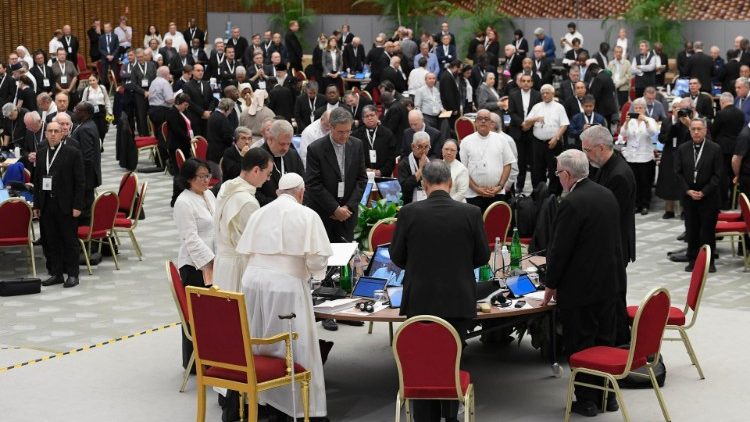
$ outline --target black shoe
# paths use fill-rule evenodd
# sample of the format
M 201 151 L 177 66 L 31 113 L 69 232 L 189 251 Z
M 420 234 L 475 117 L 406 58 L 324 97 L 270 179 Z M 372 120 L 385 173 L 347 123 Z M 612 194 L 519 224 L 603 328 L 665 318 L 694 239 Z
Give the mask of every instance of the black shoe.
M 322 324 L 323 328 L 330 331 L 337 331 L 338 329 L 338 325 L 334 319 L 327 319 L 322 322 Z
M 593 417 L 597 415 L 598 411 L 597 407 L 595 403 L 590 401 L 577 401 L 572 404 L 572 409 L 571 407 L 572 412 L 588 417 Z
M 64 281 L 63 277 L 60 275 L 56 275 L 58 276 L 52 276 L 46 280 L 42 282 L 43 287 L 44 286 L 50 286 L 58 284 L 62 284 Z
M 678 254 L 674 254 L 669 256 L 669 259 L 673 262 L 689 262 L 689 259 L 685 253 L 682 253 Z
M 692 272 L 694 268 L 694 264 L 693 263 L 689 263 L 685 268 L 685 272 Z
M 69 288 L 77 286 L 79 284 L 79 280 L 77 276 L 68 276 L 67 280 L 65 280 L 63 287 L 65 288 Z
M 679 241 L 685 241 L 686 236 L 686 232 L 684 232 L 678 236 L 677 239 Z
M 637 214 L 641 213 L 642 212 L 642 208 L 641 207 L 637 207 L 636 209 L 635 207 L 634 213 Z
M 662 219 L 671 219 L 675 218 L 675 216 L 674 212 L 670 211 L 666 211 L 662 216 Z
M 712 262 L 709 267 L 709 273 L 715 273 L 717 271 L 715 266 L 713 262 Z
M 329 341 L 319 340 L 320 356 L 321 354 L 322 363 L 325 364 L 327 360 L 329 354 L 334 344 L 333 342 Z
M 339 321 L 338 323 L 346 325 L 355 326 L 364 326 L 364 321 L 355 321 L 341 320 L 343 321 Z
M 619 405 L 615 397 L 613 397 L 607 399 L 606 412 L 615 412 L 619 410 Z
M 647 208 L 645 208 L 641 210 L 641 215 L 644 216 L 648 214 L 649 212 Z

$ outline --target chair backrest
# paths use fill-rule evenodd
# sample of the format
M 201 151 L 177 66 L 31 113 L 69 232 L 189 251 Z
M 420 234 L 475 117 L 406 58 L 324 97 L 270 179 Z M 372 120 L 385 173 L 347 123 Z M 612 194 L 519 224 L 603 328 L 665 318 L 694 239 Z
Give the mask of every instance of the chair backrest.
M 374 251 L 378 246 L 389 243 L 391 242 L 396 226 L 397 218 L 386 218 L 375 223 L 370 232 L 368 238 L 368 243 L 370 251 Z
M 696 312 L 699 305 L 703 290 L 708 273 L 711 260 L 711 249 L 709 245 L 703 245 L 700 249 L 694 264 L 689 287 L 686 306 Z
M 24 183 L 32 183 L 31 177 L 31 173 L 28 169 L 24 168 Z
M 168 127 L 166 122 L 162 123 L 162 124 L 160 128 L 162 135 L 163 139 L 166 141 L 168 138 Z
M 372 96 L 369 91 L 364 90 L 360 90 L 360 94 L 366 97 L 371 101 L 372 101 Z
M 84 71 L 88 69 L 86 65 L 86 63 L 83 54 L 79 53 L 78 53 L 76 58 L 77 62 L 77 66 L 79 70 L 80 71 Z
M 432 316 L 423 315 L 410 318 L 400 326 L 394 337 L 392 346 L 398 370 L 400 390 L 405 398 L 456 399 L 463 396 L 461 389 L 459 377 L 459 366 L 461 354 L 461 341 L 455 329 L 443 319 Z M 430 388 L 429 397 L 419 397 L 419 388 Z
M 110 230 L 114 227 L 114 223 L 119 205 L 118 197 L 113 191 L 106 191 L 96 197 L 92 206 L 92 210 L 90 228 L 90 233 L 93 234 L 97 232 Z
M 512 217 L 512 211 L 510 206 L 504 201 L 498 201 L 493 203 L 488 207 L 483 216 L 485 234 L 486 232 L 487 241 L 494 244 L 495 238 L 499 236 L 501 244 L 504 244 L 508 231 L 509 231 Z
M 132 218 L 133 206 L 134 208 L 136 197 L 136 193 L 138 189 L 138 178 L 136 172 L 127 172 L 122 175 L 118 192 L 119 204 L 119 211 L 124 212 L 128 218 Z
M 745 193 L 739 193 L 739 202 L 742 219 L 746 225 L 746 232 L 750 234 L 750 201 Z
M 650 356 L 658 356 L 670 308 L 670 296 L 668 292 L 665 288 L 657 288 L 649 292 L 639 307 L 632 326 L 632 337 L 630 349 L 629 360 L 627 370 L 638 368 L 631 367 L 633 360 L 646 359 Z
M 28 203 L 23 199 L 19 198 L 10 198 L 0 203 L 0 231 L 0 239 L 7 239 L 12 238 L 20 240 L 26 238 L 27 242 L 30 235 L 32 216 L 32 210 Z
M 178 310 L 178 314 L 184 331 L 187 337 L 191 337 L 191 333 L 188 316 L 189 318 L 187 299 L 186 293 L 178 270 L 175 264 L 171 261 L 165 261 L 165 268 L 169 281 L 170 289 L 173 299 Z
M 397 156 L 395 159 L 395 164 L 392 173 L 392 177 L 397 178 L 398 178 L 398 165 L 400 160 L 400 156 Z
M 177 149 L 175 153 L 175 162 L 178 169 L 179 170 L 181 170 L 186 160 L 184 153 L 179 149 Z
M 465 117 L 461 117 L 456 120 L 455 125 L 455 130 L 457 137 L 459 141 L 465 137 L 475 132 L 475 127 L 474 123 L 469 119 Z
M 370 91 L 371 95 L 371 99 L 372 99 L 374 104 L 377 105 L 381 105 L 380 94 L 379 89 L 375 88 Z
M 148 181 L 144 181 L 142 185 L 138 196 L 137 196 L 132 215 L 130 218 L 132 222 L 131 229 L 135 229 L 137 226 L 143 205 L 144 204 L 148 186 Z
M 254 384 L 254 364 L 250 348 L 250 335 L 244 296 L 240 293 L 222 291 L 216 288 L 203 288 L 188 286 L 186 290 L 189 320 L 192 324 L 193 343 L 199 375 L 203 370 L 203 365 L 207 365 L 239 371 L 248 373 L 248 382 Z
M 200 136 L 195 136 L 191 141 L 191 146 L 192 152 L 194 157 L 202 160 L 206 160 L 207 156 L 208 142 L 204 137 Z

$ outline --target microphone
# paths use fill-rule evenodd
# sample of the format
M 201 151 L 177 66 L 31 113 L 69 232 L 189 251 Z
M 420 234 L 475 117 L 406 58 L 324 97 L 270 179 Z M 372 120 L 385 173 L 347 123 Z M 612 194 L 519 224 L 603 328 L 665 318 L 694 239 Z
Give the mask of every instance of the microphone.
M 524 256 L 520 259 L 519 263 L 534 257 L 537 256 L 541 255 L 546 252 L 546 248 L 538 251 L 530 253 Z M 493 277 L 496 276 L 499 271 L 504 271 L 506 267 L 507 267 L 511 264 L 505 264 L 500 268 L 499 268 L 493 273 Z

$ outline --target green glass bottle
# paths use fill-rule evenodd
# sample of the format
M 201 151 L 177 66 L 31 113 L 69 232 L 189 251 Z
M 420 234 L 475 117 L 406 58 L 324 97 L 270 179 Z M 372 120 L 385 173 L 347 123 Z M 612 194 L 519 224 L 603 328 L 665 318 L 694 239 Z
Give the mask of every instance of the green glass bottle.
M 510 251 L 510 267 L 511 271 L 515 270 L 519 270 L 521 267 L 522 249 L 520 241 L 520 236 L 517 228 L 514 228 L 513 231 L 512 241 Z
M 350 268 L 348 263 L 341 267 L 339 283 L 340 288 L 347 292 L 347 293 L 351 293 L 352 289 L 352 272 Z

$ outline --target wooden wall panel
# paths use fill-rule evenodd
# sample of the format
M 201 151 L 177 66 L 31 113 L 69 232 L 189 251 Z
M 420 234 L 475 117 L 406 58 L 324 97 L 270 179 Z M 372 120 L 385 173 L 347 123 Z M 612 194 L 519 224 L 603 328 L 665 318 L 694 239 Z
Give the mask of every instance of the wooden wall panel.
M 306 0 L 305 5 L 313 9 L 316 14 L 341 14 L 364 15 L 375 15 L 380 14 L 379 9 L 371 4 L 363 4 L 352 7 L 353 0 L 340 0 L 336 1 L 330 0 Z M 245 12 L 270 13 L 277 12 L 277 8 L 266 6 L 262 0 L 256 0 L 256 5 L 252 8 L 248 10 L 244 5 L 243 0 L 210 0 L 208 7 L 208 12 Z
M 156 25 L 163 34 L 167 29 L 167 24 L 171 21 L 176 22 L 179 30 L 186 29 L 188 18 L 195 17 L 199 27 L 206 30 L 206 0 L 183 0 L 159 2 L 147 0 L 56 0 L 51 2 L 36 0 L 0 0 L 0 20 L 2 27 L 0 31 L 0 62 L 7 63 L 7 55 L 19 45 L 24 45 L 31 51 L 41 48 L 46 52 L 55 29 L 67 24 L 71 25 L 73 34 L 78 37 L 81 43 L 81 52 L 88 61 L 89 44 L 86 33 L 95 17 L 105 21 L 110 21 L 116 26 L 119 22 L 119 18 L 128 9 L 129 25 L 133 27 L 133 43 L 139 47 L 142 43 L 145 31 L 150 24 Z

